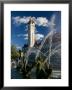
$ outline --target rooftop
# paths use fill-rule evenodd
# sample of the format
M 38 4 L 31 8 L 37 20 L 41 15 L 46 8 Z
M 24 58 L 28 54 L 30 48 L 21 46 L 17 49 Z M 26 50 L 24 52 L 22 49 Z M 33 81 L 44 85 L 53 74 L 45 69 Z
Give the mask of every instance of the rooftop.
M 33 23 L 31 24 L 35 23 L 32 17 L 31 17 L 28 23 L 28 24 Z

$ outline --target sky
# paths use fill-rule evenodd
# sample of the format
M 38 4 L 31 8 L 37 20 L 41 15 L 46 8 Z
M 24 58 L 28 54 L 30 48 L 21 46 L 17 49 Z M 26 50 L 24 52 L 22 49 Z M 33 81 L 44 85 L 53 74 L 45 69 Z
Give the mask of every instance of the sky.
M 36 40 L 41 40 L 50 32 L 50 28 L 53 24 L 54 26 L 54 30 L 55 28 L 56 32 L 61 32 L 61 12 L 59 11 L 11 11 L 11 44 L 16 46 L 18 48 L 16 49 L 21 49 L 24 45 L 25 44 L 29 43 L 28 42 L 28 22 L 31 16 L 34 20 L 35 22 L 35 32 Z

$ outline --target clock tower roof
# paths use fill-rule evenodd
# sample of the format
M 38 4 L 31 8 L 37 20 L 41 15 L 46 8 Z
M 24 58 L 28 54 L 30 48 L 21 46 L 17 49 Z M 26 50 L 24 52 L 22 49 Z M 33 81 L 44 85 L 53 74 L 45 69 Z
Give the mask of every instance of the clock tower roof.
M 33 23 L 31 24 L 35 23 L 32 17 L 31 17 L 28 23 L 28 24 Z

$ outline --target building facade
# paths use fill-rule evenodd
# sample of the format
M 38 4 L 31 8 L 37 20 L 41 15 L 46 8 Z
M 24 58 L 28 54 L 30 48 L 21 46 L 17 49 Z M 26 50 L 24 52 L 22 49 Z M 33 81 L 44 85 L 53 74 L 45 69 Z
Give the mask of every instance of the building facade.
M 33 19 L 34 18 L 30 18 L 29 22 L 28 23 L 28 45 L 29 47 L 33 47 L 35 43 L 35 23 Z

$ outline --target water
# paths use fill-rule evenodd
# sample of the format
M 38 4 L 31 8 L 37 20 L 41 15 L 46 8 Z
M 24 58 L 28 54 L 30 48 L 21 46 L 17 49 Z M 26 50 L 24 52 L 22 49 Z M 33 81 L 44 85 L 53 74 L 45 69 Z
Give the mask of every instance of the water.
M 11 70 L 11 79 L 23 79 L 23 75 L 18 71 L 16 70 L 18 69 L 14 68 Z M 56 70 L 57 71 L 54 71 L 52 72 L 51 79 L 60 79 L 61 77 L 61 72 Z M 32 79 L 36 79 L 36 71 L 35 73 L 36 69 L 35 71 L 36 68 L 32 69 L 32 71 L 31 77 Z
M 23 79 L 23 77 L 21 73 L 20 74 L 20 70 L 19 72 L 16 68 L 12 68 L 11 71 L 11 79 Z
M 45 37 L 41 43 L 41 45 L 39 47 L 37 51 L 37 53 L 35 53 L 37 55 L 35 56 L 35 60 L 37 60 L 37 57 L 39 57 L 40 54 L 42 54 L 43 56 L 45 56 L 45 60 L 44 60 L 44 63 L 48 63 L 50 65 L 50 64 L 53 64 L 53 67 L 56 67 L 57 69 L 60 69 L 61 66 L 61 63 L 60 62 L 61 62 L 61 58 L 60 57 L 61 57 L 61 42 L 58 42 L 58 43 L 57 42 L 53 43 L 52 39 L 53 40 L 53 36 L 56 33 L 56 29 L 55 29 L 55 16 L 52 17 L 49 23 L 50 25 L 49 24 L 50 32 Z M 44 46 L 44 45 L 47 39 L 49 39 L 49 43 L 48 44 L 49 45 L 49 49 L 46 49 L 45 52 L 41 51 Z M 55 47 L 53 48 L 54 44 L 57 43 L 57 45 L 55 45 Z M 29 54 L 26 55 L 27 58 Z M 52 57 L 54 57 L 54 59 L 51 59 Z M 32 52 L 30 50 L 28 52 Z M 57 58 L 57 56 L 60 56 Z M 47 54 L 47 52 L 49 53 Z M 58 64 L 57 66 L 56 64 Z M 59 54 L 59 55 L 56 54 Z M 55 56 L 52 56 L 55 55 Z M 56 63 L 59 62 L 59 63 Z M 46 47 L 46 45 L 45 46 Z M 58 59 L 58 58 L 60 58 Z M 45 48 L 44 48 L 45 49 Z M 57 55 L 57 56 L 56 55 Z M 55 59 L 55 60 L 54 60 Z M 52 62 L 52 63 L 51 62 Z M 54 69 L 54 68 L 53 69 Z
M 54 70 L 51 75 L 51 79 L 61 79 L 61 71 Z

